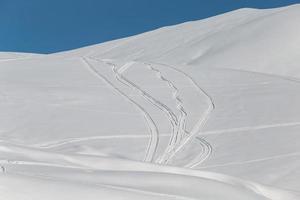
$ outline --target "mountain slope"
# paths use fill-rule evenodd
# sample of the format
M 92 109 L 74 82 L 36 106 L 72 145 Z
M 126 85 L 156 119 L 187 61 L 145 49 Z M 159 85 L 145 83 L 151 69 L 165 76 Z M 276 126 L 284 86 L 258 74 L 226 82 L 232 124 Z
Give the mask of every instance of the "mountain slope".
M 168 27 L 125 39 L 119 40 L 74 51 L 73 53 L 79 55 L 88 55 L 105 58 L 132 60 L 150 60 L 163 63 L 177 65 L 185 65 L 197 67 L 205 67 L 230 68 L 297 77 L 300 76 L 298 65 L 300 61 L 300 40 L 298 36 L 300 33 L 299 23 L 300 17 L 300 4 L 287 7 L 267 10 L 245 9 L 241 9 L 233 12 L 203 20 L 185 23 L 179 25 Z
M 76 199 L 172 199 L 193 200 L 197 199 L 226 200 L 298 200 L 300 191 L 300 85 L 297 79 L 300 75 L 299 44 L 299 22 L 300 5 L 267 10 L 243 9 L 200 21 L 190 22 L 107 43 L 49 55 L 29 55 L 4 53 L 0 54 L 0 194 L 5 200 Z

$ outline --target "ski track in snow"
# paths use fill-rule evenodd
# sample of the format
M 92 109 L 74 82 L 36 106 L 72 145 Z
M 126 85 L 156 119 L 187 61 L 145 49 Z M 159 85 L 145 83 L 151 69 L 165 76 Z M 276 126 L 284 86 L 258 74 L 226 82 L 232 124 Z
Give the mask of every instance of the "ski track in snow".
M 150 162 L 154 160 L 153 159 L 157 150 L 159 141 L 159 133 L 158 128 L 156 128 L 156 132 L 155 134 L 152 132 L 149 142 L 146 152 L 145 161 L 146 161 Z M 116 79 L 123 84 L 127 86 L 133 90 L 135 90 L 135 89 L 121 74 L 116 68 L 116 66 L 115 64 L 110 62 L 107 62 L 105 63 L 111 66 L 112 66 L 112 70 L 114 74 Z M 128 67 L 130 67 L 131 63 L 130 64 L 129 62 Z
M 158 163 L 162 163 L 166 161 L 165 160 L 164 156 L 174 148 L 177 144 L 177 143 L 181 141 L 181 139 L 185 137 L 186 122 L 187 114 L 187 113 L 184 108 L 182 100 L 180 99 L 179 92 L 178 88 L 169 80 L 163 76 L 161 72 L 157 69 L 156 69 L 150 64 L 145 63 L 146 66 L 148 66 L 148 68 L 156 73 L 158 78 L 162 81 L 167 83 L 168 87 L 172 90 L 172 94 L 173 94 L 172 98 L 175 99 L 177 105 L 177 109 L 180 111 L 180 115 L 178 118 L 178 124 L 175 131 L 170 139 L 169 145 L 167 146 L 166 150 L 159 160 L 157 160 Z
M 149 64 L 145 64 L 151 70 L 158 74 L 158 78 L 167 83 L 173 92 L 173 97 L 176 101 L 177 105 L 177 109 L 181 112 L 181 116 L 177 117 L 175 113 L 167 106 L 152 96 L 144 90 L 139 86 L 122 75 L 125 72 L 134 64 L 138 63 L 134 61 L 126 63 L 117 70 L 115 64 L 110 60 L 104 59 L 100 60 L 96 58 L 90 58 L 92 59 L 103 62 L 112 66 L 116 78 L 125 85 L 133 89 L 138 91 L 141 95 L 141 96 L 166 114 L 172 126 L 172 136 L 164 154 L 163 153 L 162 158 L 170 152 L 175 147 L 177 138 L 181 134 L 180 131 L 185 133 L 185 129 L 186 115 L 187 115 L 182 105 L 182 101 L 179 97 L 178 93 L 178 89 L 168 80 L 163 77 L 159 71 L 155 69 Z M 160 163 L 166 163 L 169 159 L 159 159 L 155 162 Z M 149 154 L 151 153 L 146 153 Z
M 124 65 L 117 71 L 126 83 L 130 85 L 139 91 L 143 97 L 155 105 L 167 114 L 172 125 L 172 137 L 171 137 L 169 145 L 167 146 L 165 151 L 156 162 L 162 164 L 166 164 L 169 162 L 170 158 L 168 155 L 173 151 L 175 151 L 176 146 L 181 143 L 184 138 L 185 130 L 185 126 L 187 114 L 183 107 L 183 105 L 182 101 L 179 97 L 179 92 L 178 90 L 171 81 L 162 76 L 161 72 L 153 67 L 151 64 L 143 63 L 145 65 L 150 69 L 158 74 L 158 78 L 163 81 L 166 82 L 169 87 L 172 91 L 173 95 L 172 98 L 176 100 L 177 108 L 181 114 L 178 118 L 171 109 L 167 106 L 158 100 L 153 97 L 134 83 L 123 76 L 121 74 L 123 73 L 136 62 L 129 62 Z M 178 138 L 180 138 L 179 142 Z
M 132 138 L 130 139 L 137 138 L 146 139 L 150 137 L 151 139 L 151 135 L 140 135 L 133 134 L 129 135 L 112 135 L 94 136 L 88 137 L 72 138 L 64 139 L 66 140 L 57 141 L 46 143 L 34 145 L 32 147 L 49 149 L 70 144 L 78 143 L 91 140 L 100 140 L 119 139 L 127 139 Z M 172 135 L 168 134 L 161 134 L 160 132 L 159 136 L 162 137 L 168 137 Z
M 3 172 L 7 172 L 8 171 L 5 166 L 14 165 L 19 165 L 36 166 L 53 167 L 59 168 L 74 169 L 85 169 L 85 168 L 78 166 L 58 164 L 53 163 L 49 162 L 36 161 L 32 161 L 14 160 L 0 160 L 0 166 L 2 166 L 4 170 Z M 24 174 L 26 174 L 25 172 Z
M 134 64 L 136 63 L 134 62 L 128 62 L 117 70 L 114 64 L 111 64 L 114 66 L 113 70 L 116 75 L 116 77 L 120 80 L 124 82 L 124 84 L 139 92 L 143 98 L 150 102 L 152 104 L 165 113 L 169 120 L 172 126 L 172 132 L 176 131 L 176 126 L 178 126 L 178 121 L 176 116 L 169 107 L 168 107 L 164 104 L 153 97 L 149 94 L 134 83 L 123 76 L 122 73 L 123 73 Z
M 119 137 L 128 138 L 136 137 L 137 138 L 150 138 L 146 151 L 144 161 L 148 162 L 152 162 L 157 150 L 159 141 L 159 131 L 154 121 L 148 112 L 144 108 L 115 85 L 113 83 L 110 78 L 99 72 L 96 67 L 91 64 L 89 60 L 93 60 L 97 62 L 101 62 L 112 67 L 112 72 L 116 80 L 134 90 L 139 92 L 141 96 L 164 113 L 168 118 L 172 127 L 172 134 L 163 134 L 162 136 L 171 136 L 169 142 L 162 155 L 158 155 L 158 158 L 155 162 L 162 164 L 167 164 L 185 146 L 189 144 L 190 140 L 196 135 L 200 133 L 199 132 L 205 124 L 210 114 L 215 107 L 212 99 L 206 93 L 203 89 L 199 87 L 196 83 L 190 76 L 178 69 L 164 64 L 156 63 L 141 63 L 147 67 L 150 70 L 156 73 L 156 77 L 161 81 L 166 82 L 172 92 L 172 96 L 171 98 L 175 100 L 177 109 L 180 112 L 178 117 L 169 107 L 153 97 L 139 86 L 122 75 L 125 72 L 134 64 L 139 63 L 135 61 L 127 62 L 118 69 L 114 63 L 110 60 L 104 59 L 81 57 L 81 60 L 89 71 L 97 77 L 102 80 L 116 91 L 123 97 L 137 108 L 143 115 L 147 124 L 147 126 L 150 132 L 150 136 L 131 135 L 121 136 L 99 136 L 80 138 L 69 138 L 64 140 L 41 144 L 34 145 L 35 147 L 48 149 L 79 142 L 97 139 L 111 139 Z M 208 100 L 208 104 L 209 106 L 201 118 L 193 128 L 191 132 L 186 132 L 186 123 L 188 116 L 181 98 L 179 89 L 168 79 L 162 75 L 161 71 L 154 67 L 154 65 L 161 65 L 179 73 L 189 80 L 198 91 L 205 95 Z M 187 167 L 192 168 L 201 164 L 211 155 L 212 149 L 211 145 L 202 138 L 196 137 L 202 150 L 195 158 L 184 166 Z
M 257 130 L 267 129 L 281 127 L 287 127 L 300 126 L 300 122 L 287 122 L 285 123 L 269 124 L 257 126 L 253 126 L 241 127 L 226 129 L 217 130 L 207 131 L 203 132 L 203 134 L 208 135 L 215 135 L 227 133 L 241 132 Z
M 300 156 L 300 152 L 296 152 L 292 153 L 282 154 L 278 155 L 265 157 L 257 159 L 247 160 L 243 161 L 239 161 L 224 163 L 222 164 L 210 165 L 199 167 L 196 168 L 198 169 L 214 168 L 219 167 L 224 167 L 236 165 L 241 165 L 254 163 L 266 161 L 278 159 L 290 157 L 293 157 Z
M 108 84 L 122 96 L 126 98 L 129 101 L 143 114 L 145 119 L 147 123 L 147 125 L 151 133 L 150 133 L 152 137 L 151 138 L 151 145 L 150 146 L 147 150 L 145 158 L 145 161 L 149 162 L 152 161 L 153 158 L 157 148 L 158 144 L 159 137 L 158 136 L 158 131 L 157 127 L 155 123 L 147 111 L 141 106 L 133 100 L 126 94 L 119 89 L 120 88 L 115 87 L 113 83 L 100 73 L 99 73 L 97 69 L 93 67 L 93 65 L 84 57 L 82 57 L 82 60 L 89 70 L 92 73 L 97 77 L 103 80 Z M 150 151 L 151 148 L 151 153 L 149 153 Z
M 167 161 L 166 163 L 176 155 L 184 146 L 188 145 L 188 144 L 195 135 L 201 135 L 201 130 L 205 124 L 209 117 L 211 113 L 215 108 L 215 104 L 213 100 L 188 74 L 174 67 L 161 63 L 151 63 L 154 64 L 161 65 L 166 67 L 179 73 L 189 80 L 196 89 L 199 92 L 205 97 L 209 106 L 203 115 L 203 117 L 199 119 L 197 123 L 193 128 L 191 132 L 184 138 L 180 141 L 179 146 L 173 148 L 173 151 L 169 152 L 167 156 Z M 212 149 L 211 145 L 207 142 L 202 142 L 206 140 L 202 139 L 200 140 L 199 140 L 201 144 L 202 145 L 206 146 L 206 149 L 211 149 L 208 154 L 210 155 L 203 157 L 206 159 L 202 159 L 202 154 L 206 154 L 205 152 L 201 152 L 200 156 L 196 156 L 201 160 L 197 161 L 193 160 L 189 162 L 186 166 L 191 166 L 198 165 L 202 163 L 211 155 Z
M 200 137 L 196 137 L 197 140 L 200 144 L 202 148 L 202 153 L 198 155 L 195 159 L 191 161 L 186 165 L 183 167 L 192 168 L 197 167 L 199 165 L 204 162 L 207 158 L 211 156 L 213 149 L 209 142 L 208 142 L 204 139 Z
M 179 96 L 179 91 L 173 83 L 169 80 L 163 76 L 161 72 L 153 67 L 153 64 L 147 63 L 143 63 L 148 66 L 148 68 L 157 73 L 157 77 L 161 80 L 168 83 L 167 84 L 173 92 L 173 97 L 176 101 L 177 107 L 182 115 L 178 117 L 176 115 L 177 123 L 175 124 L 176 129 L 173 128 L 173 133 L 170 142 L 165 151 L 161 156 L 156 162 L 162 164 L 167 164 L 176 154 L 178 152 L 186 145 L 187 145 L 191 138 L 190 133 L 186 134 L 185 127 L 186 120 L 187 114 L 183 106 L 183 103 Z M 195 167 L 203 162 L 211 155 L 212 149 L 211 145 L 203 139 L 199 139 L 200 144 L 203 148 L 203 151 L 197 156 L 197 160 L 190 161 L 194 163 L 188 163 L 187 166 L 191 167 Z M 202 125 L 198 128 L 199 130 L 204 126 L 208 116 L 214 107 L 215 107 L 213 102 L 209 96 L 210 104 L 208 110 L 206 110 L 210 112 L 205 112 L 203 120 L 200 120 Z M 126 64 L 118 70 L 123 73 L 134 63 L 132 61 L 130 64 Z M 186 74 L 172 67 L 170 67 L 174 70 L 180 73 L 190 80 L 192 79 Z M 200 91 L 207 96 L 207 95 L 200 87 Z
M 162 81 L 166 82 L 169 87 L 172 91 L 172 97 L 176 102 L 177 108 L 180 112 L 180 116 L 176 116 L 172 110 L 167 106 L 155 98 L 145 91 L 139 86 L 122 75 L 125 72 L 133 65 L 139 62 L 135 61 L 127 62 L 117 70 L 116 65 L 111 60 L 107 59 L 89 58 L 96 61 L 104 63 L 111 66 L 117 80 L 134 90 L 137 90 L 141 95 L 145 99 L 158 108 L 166 114 L 172 126 L 172 136 L 169 143 L 164 152 L 155 162 L 162 164 L 166 164 L 185 146 L 186 146 L 195 135 L 198 134 L 201 129 L 205 124 L 210 114 L 215 107 L 214 103 L 210 96 L 201 88 L 197 84 L 190 76 L 183 72 L 173 67 L 163 65 L 182 75 L 190 81 L 198 91 L 205 95 L 208 101 L 209 106 L 203 116 L 194 127 L 192 131 L 189 133 L 186 132 L 185 128 L 188 115 L 183 106 L 183 103 L 179 95 L 180 92 L 176 86 L 169 80 L 163 76 L 161 72 L 157 69 L 152 66 L 156 63 L 141 63 L 148 67 L 148 68 L 156 73 L 158 78 Z M 212 149 L 211 145 L 207 142 L 203 138 L 197 139 L 204 150 L 194 159 L 185 165 L 192 168 L 202 163 L 211 155 Z M 148 147 L 145 160 L 151 162 L 154 156 L 157 149 L 159 137 L 158 133 L 151 136 Z M 153 143 L 153 139 L 155 140 Z

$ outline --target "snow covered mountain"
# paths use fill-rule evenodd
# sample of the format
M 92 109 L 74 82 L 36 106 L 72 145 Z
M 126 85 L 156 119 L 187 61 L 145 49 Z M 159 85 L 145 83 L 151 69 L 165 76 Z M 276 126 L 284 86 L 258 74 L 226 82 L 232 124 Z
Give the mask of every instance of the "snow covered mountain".
M 207 19 L 163 28 L 136 36 L 65 52 L 47 55 L 12 53 L 0 53 L 0 167 L 0 200 L 38 200 L 125 199 L 240 200 L 300 200 L 300 80 L 300 4 L 282 8 L 264 10 L 242 9 Z

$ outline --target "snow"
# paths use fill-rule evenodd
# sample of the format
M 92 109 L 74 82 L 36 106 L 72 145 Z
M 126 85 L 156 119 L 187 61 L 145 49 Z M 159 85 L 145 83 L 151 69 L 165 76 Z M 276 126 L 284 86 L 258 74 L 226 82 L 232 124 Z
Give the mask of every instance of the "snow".
M 300 200 L 300 80 L 300 43 L 299 36 L 300 5 L 293 5 L 288 7 L 264 10 L 242 9 L 207 19 L 163 28 L 136 36 L 65 52 L 47 55 L 0 52 L 0 200 L 28 200 L 53 199 L 57 200 L 106 199 L 172 199 L 193 200 L 197 199 L 214 200 Z

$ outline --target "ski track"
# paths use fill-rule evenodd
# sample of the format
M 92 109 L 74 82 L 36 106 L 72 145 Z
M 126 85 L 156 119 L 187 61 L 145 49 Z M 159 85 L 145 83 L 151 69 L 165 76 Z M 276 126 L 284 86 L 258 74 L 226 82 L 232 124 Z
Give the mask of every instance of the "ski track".
M 124 97 L 131 103 L 143 114 L 145 119 L 147 123 L 148 128 L 150 131 L 151 136 L 152 136 L 150 140 L 150 146 L 146 151 L 146 155 L 144 160 L 147 162 L 151 162 L 157 149 L 159 137 L 158 136 L 158 129 L 154 121 L 146 110 L 118 88 L 108 79 L 105 76 L 98 72 L 98 70 L 94 68 L 92 64 L 91 65 L 87 59 L 88 58 L 82 57 L 81 59 L 89 71 L 97 77 L 103 80 L 115 90 L 122 96 Z
M 146 151 L 146 155 L 145 160 L 146 161 L 152 162 L 153 160 L 158 147 L 159 137 L 159 132 L 157 128 L 157 133 L 151 135 L 148 146 Z M 124 78 L 118 71 L 115 64 L 110 62 L 104 62 L 107 64 L 111 66 L 112 66 L 112 70 L 114 74 L 116 79 L 120 82 L 133 90 L 136 88 L 133 88 L 131 84 L 128 84 L 128 83 Z M 129 63 L 128 65 L 128 69 L 130 67 L 131 63 Z
M 175 98 L 177 108 L 180 112 L 179 123 L 179 131 L 180 135 L 176 135 L 175 139 L 174 137 L 171 144 L 176 144 L 178 137 L 180 137 L 184 136 L 185 132 L 186 123 L 187 113 L 184 108 L 183 103 L 184 102 L 180 99 L 179 92 L 178 88 L 169 80 L 165 78 L 159 70 L 154 68 L 152 65 L 148 64 L 146 64 L 149 68 L 151 70 L 157 73 L 158 78 L 167 83 L 167 85 L 171 88 L 173 96 L 174 100 Z
M 300 156 L 300 152 L 293 152 L 295 153 L 282 154 L 280 155 L 270 156 L 262 158 L 249 160 L 243 161 L 239 161 L 224 163 L 222 164 L 210 165 L 199 167 L 196 168 L 198 169 L 205 169 L 210 168 L 223 167 L 237 165 L 251 164 L 254 163 L 266 161 L 278 159 L 291 157 L 295 157 Z
M 70 138 L 63 140 L 57 141 L 41 144 L 33 145 L 33 147 L 38 148 L 42 148 L 49 149 L 53 148 L 70 144 L 82 142 L 92 140 L 100 140 L 119 139 L 123 139 L 136 138 L 145 139 L 150 137 L 151 139 L 151 135 L 104 135 L 102 136 L 96 136 L 86 137 L 74 138 Z M 169 134 L 161 134 L 160 132 L 160 137 L 165 137 L 172 136 Z
M 175 99 L 177 108 L 180 112 L 177 129 L 170 139 L 170 142 L 167 148 L 166 147 L 166 152 L 168 152 L 172 150 L 177 143 L 178 142 L 185 136 L 186 123 L 187 113 L 184 108 L 183 103 L 184 102 L 180 99 L 179 92 L 178 88 L 169 80 L 163 76 L 161 72 L 157 69 L 156 69 L 150 64 L 144 63 L 148 68 L 156 73 L 158 78 L 162 81 L 167 83 L 167 84 L 172 91 L 173 97 Z M 163 162 L 164 158 L 164 154 L 158 162 L 159 163 Z
M 300 83 L 300 79 L 299 79 L 295 77 L 279 75 L 275 74 L 262 72 L 256 71 L 251 71 L 242 69 L 226 68 L 219 68 L 217 69 L 223 70 L 232 71 L 248 73 L 256 75 L 261 75 L 273 78 L 278 78 L 282 80 L 293 82 L 298 84 Z
M 161 107 L 161 110 L 164 110 L 168 115 L 172 125 L 172 131 L 173 133 L 169 144 L 166 148 L 165 152 L 162 154 L 160 158 L 156 160 L 156 162 L 161 164 L 165 164 L 169 161 L 164 157 L 169 154 L 176 146 L 176 145 L 181 142 L 177 140 L 180 136 L 182 139 L 185 133 L 185 126 L 187 114 L 183 107 L 183 103 L 181 99 L 179 97 L 179 92 L 172 82 L 163 77 L 160 71 L 154 68 L 151 64 L 143 63 L 144 65 L 148 66 L 148 68 L 156 73 L 157 73 L 159 79 L 160 79 L 165 82 L 167 82 L 167 84 L 171 89 L 173 94 L 173 98 L 175 99 L 177 105 L 177 109 L 178 109 L 180 113 L 179 117 L 176 116 L 173 111 L 165 105 L 159 101 L 154 98 L 149 94 L 134 83 L 127 79 L 121 75 L 123 73 L 131 66 L 137 62 L 129 62 L 124 65 L 117 71 L 128 84 L 132 85 L 132 86 L 140 91 L 144 97 L 154 103 L 156 106 Z
M 176 86 L 171 81 L 164 77 L 160 71 L 152 66 L 156 63 L 142 63 L 145 65 L 151 70 L 156 73 L 157 77 L 162 81 L 166 82 L 168 86 L 172 91 L 172 97 L 176 102 L 176 107 L 179 111 L 180 115 L 178 116 L 167 106 L 153 97 L 133 82 L 124 77 L 122 74 L 128 70 L 133 64 L 138 63 L 135 61 L 127 62 L 118 69 L 112 61 L 107 59 L 89 58 L 98 62 L 102 62 L 107 65 L 111 66 L 115 77 L 118 81 L 130 88 L 139 92 L 141 96 L 166 114 L 172 126 L 172 134 L 168 145 L 163 153 L 155 162 L 162 164 L 167 164 L 183 147 L 187 145 L 194 136 L 198 134 L 207 121 L 210 114 L 215 108 L 213 100 L 190 76 L 178 69 L 164 64 L 158 64 L 169 68 L 181 74 L 191 82 L 197 90 L 203 94 L 207 99 L 209 106 L 203 115 L 203 116 L 195 125 L 190 133 L 186 133 L 186 122 L 188 115 L 184 108 L 182 99 L 180 97 L 180 92 Z M 90 64 L 87 58 L 82 57 L 82 59 L 91 72 L 102 79 L 116 90 L 123 96 L 136 106 L 142 111 L 147 122 L 151 135 L 144 160 L 148 162 L 152 162 L 158 147 L 159 133 L 156 125 L 151 117 L 142 106 L 138 104 L 126 94 L 116 87 L 109 80 Z M 212 153 L 212 146 L 207 141 L 202 138 L 196 138 L 203 149 L 201 153 L 194 159 L 185 165 L 185 167 L 193 168 L 204 162 Z M 78 142 L 88 140 L 87 138 L 83 139 L 73 139 L 50 145 L 52 147 L 58 146 L 74 142 Z M 43 146 L 43 147 L 49 148 L 49 145 Z
M 9 168 L 8 166 L 11 165 L 18 165 L 35 166 L 52 167 L 62 168 L 73 169 L 87 169 L 79 166 L 68 165 L 56 164 L 48 162 L 29 161 L 17 160 L 0 160 L 0 166 L 2 166 L 3 167 L 5 171 L 3 172 L 7 172 Z
M 194 131 L 192 130 L 188 136 L 183 139 L 179 145 L 170 152 L 168 154 L 166 157 L 165 163 L 167 164 L 172 158 L 176 156 L 177 153 L 183 149 L 183 147 L 184 147 L 190 143 L 192 138 L 194 138 L 195 135 L 199 134 L 198 131 Z M 201 119 L 197 125 L 194 126 L 198 128 L 196 129 L 200 129 L 202 127 L 202 125 L 203 127 L 208 119 L 209 114 L 210 116 L 211 108 L 208 108 L 206 112 L 204 114 L 205 117 Z M 202 151 L 201 155 L 203 153 Z
M 166 152 L 172 151 L 172 149 L 176 144 L 177 138 L 180 137 L 181 132 L 185 133 L 185 129 L 186 117 L 187 115 L 184 109 L 182 104 L 183 104 L 181 99 L 179 97 L 179 92 L 177 88 L 175 87 L 173 83 L 172 83 L 161 75 L 161 72 L 155 69 L 149 64 L 142 63 L 145 64 L 151 70 L 157 73 L 159 78 L 163 81 L 167 82 L 168 86 L 172 89 L 173 93 L 173 97 L 176 101 L 177 107 L 181 113 L 180 117 L 177 117 L 171 109 L 167 106 L 153 97 L 133 82 L 129 80 L 121 74 L 125 72 L 134 64 L 138 62 L 130 61 L 132 62 L 128 62 L 121 67 L 117 70 L 116 65 L 110 62 L 111 65 L 113 65 L 113 70 L 117 77 L 119 79 L 125 82 L 124 84 L 133 88 L 134 89 L 138 90 L 144 98 L 157 107 L 165 113 L 166 113 L 172 125 L 172 131 L 173 133 L 170 142 L 169 146 L 166 148 Z M 165 159 L 159 159 L 155 161 L 158 163 L 163 163 Z M 164 153 L 162 157 L 163 158 L 166 153 Z
M 113 66 L 113 71 L 117 74 L 117 78 L 121 79 L 125 81 L 124 85 L 130 86 L 139 91 L 143 97 L 149 101 L 161 110 L 168 114 L 169 119 L 172 125 L 173 134 L 172 135 L 174 139 L 170 142 L 166 149 L 166 150 L 156 162 L 163 164 L 167 164 L 183 147 L 187 145 L 190 141 L 200 130 L 205 124 L 211 112 L 215 109 L 215 105 L 212 98 L 200 87 L 197 84 L 190 76 L 183 72 L 173 67 L 169 66 L 163 65 L 181 74 L 189 80 L 194 86 L 200 92 L 206 97 L 209 104 L 209 106 L 203 116 L 194 127 L 190 134 L 186 134 L 185 130 L 185 126 L 187 114 L 183 107 L 182 101 L 179 97 L 179 91 L 172 82 L 163 77 L 160 71 L 154 68 L 151 63 L 142 63 L 148 66 L 148 68 L 157 73 L 158 78 L 168 83 L 168 86 L 172 89 L 173 93 L 173 98 L 175 98 L 177 106 L 181 114 L 179 118 L 165 105 L 154 98 L 149 94 L 143 90 L 133 82 L 125 78 L 122 74 L 132 66 L 137 61 L 132 61 L 125 64 L 117 70 L 116 65 L 112 63 L 107 63 Z M 211 154 L 212 148 L 210 144 L 203 139 L 199 139 L 201 145 L 205 147 L 203 152 L 201 152 L 201 155 L 197 156 L 198 161 L 194 160 L 187 164 L 187 166 L 193 167 L 198 165 L 205 161 Z M 183 128 L 183 134 L 178 135 L 177 131 L 180 123 L 182 123 L 181 128 Z M 173 140 L 177 137 L 181 135 L 180 141 Z M 177 119 L 181 119 L 179 123 Z
M 149 94 L 145 91 L 143 90 L 137 85 L 123 76 L 122 74 L 123 73 L 130 67 L 131 66 L 125 65 L 118 70 L 116 71 L 125 82 L 132 87 L 140 92 L 142 96 L 165 113 L 166 113 L 168 117 L 174 126 L 175 128 L 178 124 L 178 120 L 177 117 L 170 108 L 161 102 L 154 98 Z M 135 64 L 132 62 L 128 63 L 131 64 Z M 122 73 L 120 73 L 121 71 Z
M 200 144 L 202 148 L 203 149 L 201 154 L 193 160 L 191 161 L 186 165 L 183 167 L 192 168 L 196 167 L 202 163 L 208 158 L 211 156 L 213 149 L 211 145 L 204 139 L 200 137 L 196 137 L 197 140 Z
M 158 192 L 148 191 L 140 189 L 131 188 L 129 187 L 119 186 L 104 184 L 96 184 L 96 185 L 104 187 L 107 187 L 111 189 L 117 189 L 117 190 L 133 192 L 138 193 L 145 195 L 149 195 L 158 197 L 167 198 L 171 200 L 197 200 L 197 199 L 189 197 L 185 197 L 185 196 L 171 194 Z
M 282 123 L 272 124 L 256 126 L 248 127 L 242 127 L 227 129 L 217 130 L 207 131 L 203 132 L 203 134 L 208 135 L 215 135 L 227 133 L 239 132 L 250 131 L 256 130 L 267 129 L 281 127 L 288 127 L 299 126 L 300 124 L 300 122 L 288 122 L 286 123 Z
M 172 130 L 173 134 L 176 130 L 177 125 L 178 127 L 178 121 L 176 115 L 172 112 L 170 108 L 156 99 L 154 98 L 149 94 L 134 83 L 123 76 L 122 73 L 123 73 L 132 66 L 136 62 L 128 62 L 117 70 L 115 64 L 111 63 L 112 66 L 113 64 L 113 70 L 116 75 L 116 77 L 126 85 L 139 92 L 143 98 L 150 102 L 151 104 L 155 106 L 159 109 L 164 113 L 165 113 L 169 120 L 172 126 Z
M 215 104 L 212 98 L 209 94 L 204 91 L 193 79 L 192 77 L 191 77 L 186 73 L 178 69 L 173 67 L 166 64 L 158 63 L 152 63 L 155 64 L 164 66 L 181 74 L 185 77 L 193 84 L 197 91 L 198 91 L 203 94 L 206 98 L 209 106 L 208 107 L 202 118 L 201 118 L 193 128 L 189 135 L 182 140 L 178 147 L 177 147 L 171 152 L 167 155 L 166 163 L 168 163 L 170 159 L 171 159 L 185 146 L 189 143 L 194 136 L 198 134 L 201 135 L 200 132 L 203 127 L 208 119 L 211 113 L 215 108 Z M 195 162 L 197 163 L 195 164 L 204 162 L 205 161 L 201 159 L 199 162 Z M 193 166 L 193 164 L 188 162 L 187 166 Z M 204 158 L 206 159 L 209 157 L 211 153 L 209 155 Z M 208 145 L 211 147 L 208 147 L 212 149 L 211 145 Z M 205 144 L 209 144 L 206 141 Z

